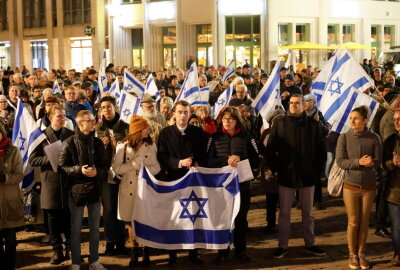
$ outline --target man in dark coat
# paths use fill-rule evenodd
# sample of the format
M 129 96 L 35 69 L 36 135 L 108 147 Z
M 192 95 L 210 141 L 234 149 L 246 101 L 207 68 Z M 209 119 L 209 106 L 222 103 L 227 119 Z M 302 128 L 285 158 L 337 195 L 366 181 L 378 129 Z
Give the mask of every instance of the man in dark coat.
M 62 142 L 74 134 L 72 131 L 64 127 L 66 119 L 66 113 L 62 106 L 57 104 L 52 106 L 49 111 L 49 115 L 50 125 L 46 128 L 44 132 L 47 138 L 33 151 L 29 158 L 29 164 L 33 167 L 41 167 L 41 179 L 42 183 L 41 194 L 41 208 L 47 210 L 49 231 L 51 244 L 54 250 L 54 254 L 50 261 L 51 264 L 59 264 L 63 261 L 69 259 L 70 225 L 70 213 L 68 205 L 68 191 L 66 185 L 62 182 L 61 173 L 53 170 L 50 160 L 44 151 L 44 147 L 55 142 L 60 140 Z M 62 239 L 61 233 L 65 234 L 66 242 L 66 255 L 63 254 Z
M 287 74 L 285 78 L 284 83 L 280 90 L 281 97 L 282 101 L 282 105 L 285 109 L 285 111 L 287 111 L 289 107 L 289 103 L 290 97 L 294 94 L 302 94 L 302 92 L 300 88 L 295 84 L 294 83 L 294 76 L 291 74 Z
M 191 116 L 190 109 L 190 105 L 187 101 L 181 100 L 176 102 L 173 110 L 176 120 L 176 124 L 165 128 L 161 130 L 157 145 L 158 151 L 157 156 L 162 170 L 161 177 L 166 181 L 174 181 L 184 176 L 188 171 L 190 166 L 205 166 L 206 160 L 206 145 L 207 141 L 205 133 L 201 128 L 187 124 Z M 204 263 L 200 259 L 196 249 L 189 251 L 189 257 L 193 263 L 200 265 Z M 176 265 L 177 255 L 177 251 L 169 251 L 169 265 L 174 266 Z
M 305 243 L 305 250 L 310 253 L 317 256 L 324 256 L 325 252 L 315 245 L 314 226 L 314 220 L 312 213 L 314 191 L 314 187 L 321 172 L 326 158 L 326 152 L 324 146 L 324 140 L 318 122 L 307 116 L 303 110 L 305 101 L 302 95 L 295 94 L 290 97 L 290 103 L 289 111 L 286 116 L 277 121 L 272 128 L 266 149 L 266 157 L 272 172 L 277 172 L 278 178 L 280 203 L 278 248 L 274 253 L 274 258 L 282 258 L 287 252 L 290 230 L 290 215 L 292 203 L 295 196 L 296 190 L 298 190 L 302 212 L 302 224 Z

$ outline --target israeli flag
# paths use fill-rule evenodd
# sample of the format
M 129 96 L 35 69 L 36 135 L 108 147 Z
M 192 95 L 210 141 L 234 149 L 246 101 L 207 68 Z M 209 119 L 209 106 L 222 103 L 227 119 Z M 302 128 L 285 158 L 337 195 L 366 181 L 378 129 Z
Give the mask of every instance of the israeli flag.
M 124 81 L 123 86 L 124 84 L 123 90 L 129 92 L 134 92 L 140 99 L 144 95 L 145 87 L 145 85 L 139 80 L 130 72 L 126 69 L 125 68 L 124 77 Z
M 120 110 L 120 119 L 129 124 L 131 118 L 133 114 L 141 114 L 142 110 L 141 109 L 140 103 L 140 99 L 133 95 L 125 91 L 122 91 L 120 98 L 119 106 Z
M 211 109 L 212 114 L 214 118 L 214 120 L 217 119 L 218 116 L 220 112 L 224 107 L 228 106 L 230 100 L 232 96 L 233 83 L 231 83 L 224 91 L 219 97 L 215 104 L 214 105 Z
M 60 86 L 59 85 L 58 80 L 56 79 L 53 84 L 52 93 L 52 95 L 59 94 L 63 95 L 62 94 L 62 91 Z
M 340 51 L 337 51 L 335 55 L 331 57 L 327 63 L 322 69 L 311 86 L 310 92 L 316 96 L 317 100 L 316 104 L 318 105 L 321 99 L 325 89 L 326 85 L 330 78 L 333 70 L 333 67 L 338 64 L 337 63 L 338 59 L 338 55 L 340 55 Z
M 107 79 L 106 72 L 106 51 L 104 50 L 101 61 L 99 69 L 98 83 L 100 91 L 100 97 L 102 97 L 103 93 L 107 91 L 108 91 Z
M 39 127 L 36 123 L 33 117 L 26 108 L 19 98 L 18 100 L 17 107 L 12 137 L 12 144 L 19 149 L 21 156 L 23 164 L 24 172 L 24 179 L 21 188 L 27 193 L 32 187 L 34 183 L 33 172 L 33 168 L 29 165 L 28 160 L 30 155 L 33 151 L 46 137 Z
M 208 86 L 205 87 L 200 89 L 199 93 L 200 95 L 200 100 L 193 103 L 192 106 L 201 105 L 199 106 L 209 105 L 209 103 L 210 87 Z
M 351 109 L 355 105 L 359 106 L 366 105 L 373 109 L 377 106 L 372 105 L 366 97 L 363 101 L 367 100 L 364 104 L 359 102 L 354 102 L 361 96 L 354 97 L 353 89 L 361 94 L 366 95 L 361 92 L 367 89 L 374 86 L 374 83 L 357 62 L 348 52 L 347 48 L 334 64 L 332 70 L 329 81 L 326 84 L 326 86 L 319 104 L 319 109 L 322 113 L 324 117 L 329 123 L 333 125 L 337 122 L 343 122 L 344 118 L 348 118 L 349 111 L 343 108 L 347 103 L 347 108 Z M 338 123 L 336 123 L 339 127 L 335 129 L 340 133 L 344 132 L 343 126 Z
M 117 103 L 119 103 L 119 101 L 121 94 L 120 88 L 117 78 L 111 86 L 109 90 L 110 94 L 116 99 Z
M 150 74 L 147 80 L 146 86 L 145 89 L 144 94 L 149 94 L 151 96 L 155 96 L 157 101 L 159 98 L 160 100 L 159 91 L 158 93 L 158 88 L 152 75 L 153 74 Z
M 229 78 L 230 77 L 235 74 L 235 62 L 233 58 L 228 65 L 227 68 L 227 69 L 224 74 L 222 78 L 222 82 L 224 82 L 228 80 Z
M 281 106 L 280 85 L 280 60 L 278 59 L 271 74 L 266 83 L 260 91 L 257 96 L 253 101 L 251 105 L 255 110 L 261 114 L 263 121 L 267 114 L 272 111 L 275 110 L 276 106 Z M 267 122 L 265 121 L 264 126 L 268 126 Z
M 180 100 L 184 100 L 188 102 L 191 106 L 196 105 L 205 105 L 201 103 L 200 89 L 198 79 L 197 66 L 195 62 L 193 62 L 183 83 L 181 89 L 176 98 L 175 101 L 176 102 Z
M 289 50 L 286 62 L 285 63 L 284 67 L 289 71 L 290 67 L 292 52 L 292 50 Z
M 189 171 L 184 177 L 172 182 L 159 181 L 142 165 L 139 175 L 137 192 L 135 198 L 133 217 L 133 229 L 136 242 L 154 248 L 173 250 L 201 248 L 208 249 L 227 249 L 233 241 L 234 221 L 240 207 L 240 193 L 237 169 L 229 166 L 220 169 L 198 168 L 191 167 Z

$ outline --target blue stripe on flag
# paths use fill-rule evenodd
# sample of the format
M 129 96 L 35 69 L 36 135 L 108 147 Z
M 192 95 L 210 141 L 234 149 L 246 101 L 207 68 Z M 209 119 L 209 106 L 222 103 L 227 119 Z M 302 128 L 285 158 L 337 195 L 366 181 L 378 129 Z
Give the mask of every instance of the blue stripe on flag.
M 332 75 L 338 71 L 344 63 L 345 64 L 350 58 L 350 57 L 348 53 L 347 53 L 337 62 L 336 60 L 335 63 L 332 68 Z
M 258 113 L 261 110 L 265 104 L 269 99 L 272 94 L 272 93 L 276 92 L 274 90 L 277 84 L 280 83 L 280 79 L 279 74 L 277 71 L 277 76 L 274 77 L 271 83 L 268 87 L 266 91 L 257 104 L 254 108 Z
M 343 92 L 341 96 L 334 101 L 324 115 L 325 120 L 328 121 L 337 110 L 338 109 L 339 109 L 341 104 L 345 101 L 349 93 L 351 88 L 357 88 L 357 89 L 361 87 L 365 84 L 369 82 L 367 78 L 363 77 L 362 77 L 359 79 L 351 85 Z
M 370 108 L 370 110 L 371 115 L 377 105 L 377 102 L 374 100 L 373 100 L 370 105 L 369 110 Z
M 20 124 L 21 120 L 20 119 L 23 112 L 23 107 L 24 107 L 23 103 L 19 100 L 17 105 L 18 109 L 17 116 L 16 114 L 15 119 L 18 119 L 18 121 L 16 121 L 15 120 L 13 130 L 12 139 L 13 145 L 18 137 L 20 130 Z M 18 106 L 19 104 L 19 108 Z
M 146 86 L 146 88 L 149 88 L 150 85 L 153 80 L 153 78 L 150 78 L 147 83 Z
M 233 239 L 233 233 L 229 230 L 204 230 L 200 229 L 186 230 L 160 230 L 156 228 L 143 224 L 135 220 L 134 222 L 135 234 L 139 237 L 146 240 L 157 243 L 166 244 L 190 244 L 199 243 L 218 244 L 222 244 L 231 243 Z
M 185 91 L 184 96 L 186 98 L 192 94 L 199 91 L 199 88 L 196 86 L 189 89 L 190 90 Z
M 28 147 L 27 145 L 28 149 L 27 147 L 28 150 L 30 146 L 39 136 L 43 134 L 43 133 L 40 128 L 38 128 L 30 134 L 29 138 Z M 26 151 L 22 160 L 25 165 L 26 160 L 27 162 L 28 156 L 28 151 Z
M 207 101 L 196 101 L 192 103 L 191 102 L 191 106 L 198 105 L 205 105 L 205 106 L 209 104 Z
M 342 130 L 348 118 L 350 113 L 351 113 L 352 108 L 359 94 L 356 92 L 354 92 L 351 97 L 349 102 L 346 108 L 344 113 L 341 118 L 336 130 L 336 132 L 341 133 Z
M 31 186 L 34 181 L 34 171 L 32 168 L 32 171 L 28 174 L 24 176 L 21 186 L 21 189 L 25 189 Z
M 138 83 L 135 79 L 131 78 L 132 77 L 128 74 L 126 74 L 126 76 L 128 79 L 130 81 L 141 90 L 143 91 L 145 90 L 143 86 Z
M 136 99 L 136 102 L 134 107 L 133 114 L 137 114 L 139 107 L 140 103 L 140 99 Z
M 320 90 L 324 90 L 325 88 L 326 83 L 324 82 L 315 82 L 313 83 L 311 88 L 314 90 L 316 89 Z
M 226 186 L 226 190 L 228 191 L 234 196 L 238 193 L 240 189 L 239 184 L 239 178 L 237 175 L 234 180 L 233 178 L 232 181 Z
M 128 93 L 124 92 L 124 94 L 122 96 L 120 103 L 120 109 L 122 109 L 124 105 L 126 97 L 126 94 Z
M 223 187 L 223 184 L 227 179 L 230 175 L 230 173 L 210 174 L 205 174 L 197 172 L 192 173 L 186 176 L 186 179 L 172 186 L 165 186 L 159 185 L 153 182 L 148 173 L 146 169 L 144 169 L 142 174 L 142 178 L 146 181 L 149 186 L 153 188 L 156 192 L 161 193 L 170 193 L 182 189 L 189 187 L 197 186 L 210 187 L 216 188 Z M 235 186 L 231 185 L 230 190 L 226 189 L 232 194 L 235 195 L 239 190 L 239 185 Z

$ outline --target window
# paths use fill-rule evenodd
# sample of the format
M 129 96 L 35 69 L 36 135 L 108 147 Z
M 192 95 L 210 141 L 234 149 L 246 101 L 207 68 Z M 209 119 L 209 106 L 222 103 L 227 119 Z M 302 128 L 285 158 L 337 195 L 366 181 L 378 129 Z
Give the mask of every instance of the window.
M 7 0 L 0 0 L 0 30 L 7 30 L 8 28 L 7 8 Z
M 91 15 L 90 0 L 63 0 L 64 20 L 64 25 L 70 25 L 83 24 L 90 23 L 91 21 Z
M 176 53 L 177 55 L 176 48 L 176 27 L 163 27 L 162 30 L 163 55 L 164 68 L 165 67 L 169 68 L 168 67 L 172 68 L 175 67 L 176 59 Z
M 296 24 L 296 42 L 300 42 L 309 41 L 310 39 L 309 35 L 310 31 L 309 32 L 310 26 L 310 24 Z
M 291 43 L 290 35 L 291 31 L 291 24 L 278 24 L 278 38 L 279 46 L 283 46 L 288 45 Z
M 121 3 L 122 4 L 138 4 L 142 2 L 141 0 L 122 0 Z
M 385 25 L 384 28 L 384 51 L 385 51 L 389 50 L 392 45 L 393 45 L 394 41 L 394 31 L 395 27 L 392 25 Z
M 350 42 L 354 42 L 354 25 L 343 25 L 342 28 L 343 43 Z
M 142 68 L 143 64 L 144 47 L 143 36 L 143 28 L 138 28 L 140 29 L 132 29 L 132 40 L 133 60 L 133 66 L 135 67 Z
M 45 0 L 23 0 L 24 28 L 35 28 L 46 27 L 46 16 L 45 9 L 46 11 L 45 4 Z
M 197 48 L 197 52 L 198 64 L 208 66 L 212 64 L 212 31 L 211 24 L 208 24 L 204 25 L 198 25 L 196 26 Z
M 226 65 L 232 60 L 230 59 L 235 59 L 236 65 L 247 63 L 256 66 L 260 66 L 260 32 L 260 16 L 226 16 L 226 53 L 225 57 Z
M 1 42 L 0 45 L 0 68 L 3 69 L 8 66 L 10 65 L 10 43 L 8 42 Z
M 338 32 L 339 26 L 335 24 L 329 24 L 327 28 L 328 34 L 328 41 L 327 39 L 328 46 L 331 45 L 336 45 L 338 42 Z
M 77 70 L 78 71 L 80 71 L 88 67 L 92 66 L 92 40 L 90 39 L 71 39 L 71 67 Z
M 30 44 L 31 48 L 32 62 L 32 68 L 44 68 L 48 69 L 49 67 L 48 54 L 48 46 L 47 41 L 32 41 Z

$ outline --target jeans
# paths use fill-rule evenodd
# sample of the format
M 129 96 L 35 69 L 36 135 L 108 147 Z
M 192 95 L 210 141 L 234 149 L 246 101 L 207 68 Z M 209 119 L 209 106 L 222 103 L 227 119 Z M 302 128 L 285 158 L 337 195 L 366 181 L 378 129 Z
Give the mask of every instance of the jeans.
M 72 264 L 81 265 L 81 229 L 84 211 L 84 206 L 79 207 L 74 203 L 72 198 L 70 196 L 69 205 L 71 213 L 71 244 Z M 87 205 L 88 211 L 88 220 L 90 232 L 89 239 L 89 263 L 92 263 L 98 261 L 99 235 L 100 212 L 101 208 L 100 199 L 98 202 Z
M 290 235 L 291 225 L 290 217 L 291 213 L 292 204 L 295 197 L 296 190 L 298 190 L 302 214 L 302 225 L 303 235 L 306 247 L 315 246 L 314 223 L 314 218 L 312 214 L 313 201 L 314 193 L 314 187 L 306 187 L 297 189 L 279 186 L 279 197 L 280 207 L 278 227 L 278 234 L 279 248 L 287 249 Z
M 0 229 L 0 269 L 9 270 L 14 270 L 15 268 L 16 254 L 16 233 L 14 228 L 9 228 L 7 229 Z
M 51 243 L 53 250 L 57 250 L 62 249 L 62 239 L 61 234 L 64 233 L 66 240 L 66 245 L 70 245 L 70 240 L 71 226 L 70 228 L 71 220 L 70 209 L 49 209 L 46 210 L 48 217 L 48 222 L 49 232 L 51 239 Z
M 396 252 L 400 252 L 400 205 L 395 204 L 388 202 L 388 208 L 389 212 L 392 222 L 392 240 L 395 253 Z
M 125 244 L 125 223 L 117 218 L 118 202 L 118 195 L 119 185 L 115 184 L 103 183 L 102 188 L 102 192 L 101 196 L 103 208 L 103 217 L 105 234 L 105 238 L 106 242 L 114 244 L 123 245 Z
M 368 232 L 369 219 L 372 207 L 373 202 L 375 197 L 376 190 L 364 190 L 362 189 L 356 190 L 345 188 L 343 188 L 343 198 L 348 218 L 347 235 L 348 246 L 350 255 L 357 255 L 364 254 Z

